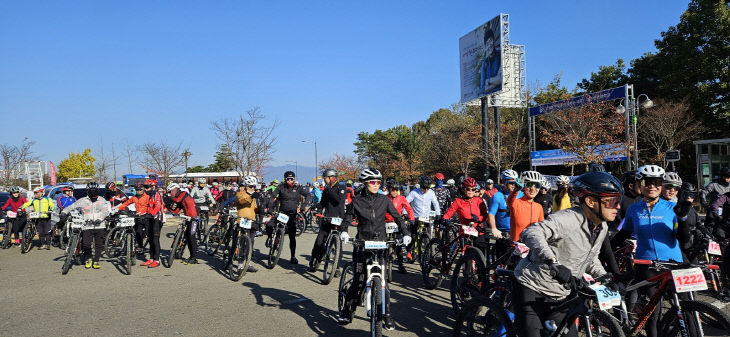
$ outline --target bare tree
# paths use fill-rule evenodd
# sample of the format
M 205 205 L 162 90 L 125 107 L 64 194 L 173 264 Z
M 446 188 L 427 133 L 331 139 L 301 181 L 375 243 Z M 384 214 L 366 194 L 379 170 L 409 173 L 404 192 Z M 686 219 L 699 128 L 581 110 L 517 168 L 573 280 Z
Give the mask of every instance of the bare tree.
M 35 142 L 26 137 L 20 144 L 0 144 L 0 166 L 2 169 L 2 173 L 0 176 L 0 183 L 4 185 L 11 184 L 19 176 L 23 169 L 23 163 L 27 161 L 33 161 L 39 158 L 33 154 L 32 148 Z
M 492 167 L 498 172 L 505 168 L 512 168 L 524 161 L 528 158 L 527 151 L 527 119 L 524 109 L 512 108 L 510 109 L 502 109 L 500 116 L 500 135 L 499 140 L 496 135 L 495 122 L 494 118 L 490 118 L 489 123 L 489 127 L 492 131 L 488 132 L 488 141 L 489 145 L 486 152 L 479 142 L 476 150 L 491 168 Z M 471 129 L 472 136 L 481 142 L 481 126 L 477 124 Z
M 136 150 L 129 144 L 128 140 L 124 141 L 126 142 L 125 151 L 128 163 L 129 173 L 134 173 L 132 163 L 135 159 L 136 161 Z
M 642 136 L 638 138 L 648 147 L 650 152 L 650 159 L 654 162 L 663 161 L 666 168 L 665 155 L 666 151 L 674 149 L 695 138 L 696 138 L 708 129 L 698 120 L 693 117 L 689 110 L 689 106 L 686 101 L 674 102 L 669 102 L 661 100 L 655 100 L 656 106 L 652 108 L 643 109 L 641 114 L 638 118 L 638 127 L 637 132 Z
M 350 156 L 338 153 L 334 153 L 333 157 L 320 163 L 320 168 L 323 170 L 329 168 L 334 168 L 339 174 L 339 179 L 343 180 L 348 179 L 356 179 L 360 171 L 365 166 L 360 162 L 359 162 L 355 156 Z
M 173 145 L 168 144 L 163 141 L 158 143 L 148 142 L 140 146 L 138 150 L 142 157 L 142 167 L 149 172 L 158 175 L 164 183 L 166 183 L 170 174 L 174 173 L 175 169 L 181 167 L 184 163 L 185 159 L 181 154 L 188 149 L 184 148 L 182 143 L 180 143 Z
M 218 136 L 220 141 L 230 146 L 236 170 L 241 174 L 246 174 L 249 172 L 260 174 L 263 168 L 272 158 L 274 151 L 274 145 L 277 138 L 272 134 L 279 124 L 276 119 L 269 125 L 262 124 L 267 117 L 256 107 L 234 118 L 228 118 L 212 122 L 212 128 Z

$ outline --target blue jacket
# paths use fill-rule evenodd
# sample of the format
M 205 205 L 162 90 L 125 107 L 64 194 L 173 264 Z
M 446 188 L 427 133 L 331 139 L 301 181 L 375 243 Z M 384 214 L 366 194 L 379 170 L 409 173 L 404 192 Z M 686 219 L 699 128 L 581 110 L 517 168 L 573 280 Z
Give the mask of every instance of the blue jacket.
M 75 202 L 77 200 L 73 197 L 68 197 L 64 195 L 63 195 L 59 197 L 58 197 L 56 201 L 60 209 L 63 209 L 69 206 Z
M 632 232 L 637 240 L 637 244 L 635 258 L 640 259 L 666 261 L 673 260 L 679 262 L 683 261 L 682 255 L 679 242 L 677 238 L 678 219 L 673 210 L 675 203 L 660 198 L 650 212 L 645 201 L 641 200 L 629 206 L 627 210 L 622 229 Z

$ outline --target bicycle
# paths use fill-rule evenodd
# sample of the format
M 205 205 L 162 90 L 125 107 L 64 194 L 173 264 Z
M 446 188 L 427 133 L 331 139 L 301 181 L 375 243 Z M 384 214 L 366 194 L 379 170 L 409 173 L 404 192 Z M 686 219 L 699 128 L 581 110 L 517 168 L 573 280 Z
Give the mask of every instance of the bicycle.
M 221 211 L 219 214 L 215 224 L 209 227 L 205 235 L 204 242 L 206 252 L 210 255 L 215 255 L 221 246 L 227 244 L 230 222 L 238 216 L 237 209 L 234 207 L 230 207 Z
M 9 248 L 12 244 L 11 240 L 12 230 L 12 226 L 15 219 L 15 212 L 2 212 L 0 219 L 0 225 L 3 229 L 3 237 L 1 242 L 0 240 L 0 248 L 5 249 Z
M 248 268 L 252 256 L 253 248 L 253 244 L 248 234 L 252 229 L 253 220 L 245 218 L 240 218 L 236 229 L 235 237 L 238 237 L 229 250 L 229 254 L 231 254 L 231 263 L 228 269 L 228 273 L 231 280 L 238 281 L 244 276 Z
M 204 234 L 207 233 L 207 230 L 209 222 L 209 216 L 210 209 L 208 205 L 204 204 L 196 204 L 197 208 L 198 206 L 200 220 L 199 224 L 200 228 L 197 229 L 196 236 L 198 241 L 202 243 L 205 238 Z
M 407 259 L 411 263 L 415 262 L 416 259 L 420 258 L 419 262 L 423 263 L 423 255 L 433 236 L 434 228 L 433 230 L 434 220 L 436 215 L 435 211 L 429 211 L 429 216 L 421 216 L 416 219 L 416 230 L 413 236 L 413 244 L 411 248 L 411 258 Z
M 173 240 L 168 258 L 166 267 L 169 268 L 171 267 L 173 263 L 175 258 L 181 259 L 185 248 L 187 244 L 185 237 L 185 233 L 190 225 L 192 221 L 197 221 L 197 218 L 192 218 L 188 216 L 182 215 L 178 215 L 183 221 L 178 224 Z
M 365 255 L 363 270 L 365 274 L 365 287 L 362 300 L 367 310 L 367 315 L 370 319 L 370 324 L 371 336 L 382 336 L 382 324 L 383 318 L 386 312 L 386 288 L 388 280 L 384 276 L 389 263 L 388 254 L 389 249 L 399 241 L 372 241 L 355 239 L 349 242 L 353 243 L 354 249 L 362 249 Z M 353 262 L 349 262 L 343 269 L 338 290 L 338 310 L 342 312 L 346 303 L 346 296 L 350 287 L 354 286 L 354 270 L 355 266 Z
M 331 229 L 325 241 L 324 250 L 322 256 L 315 258 L 312 263 L 312 269 L 316 270 L 320 263 L 322 257 L 324 257 L 324 265 L 322 281 L 322 285 L 328 285 L 331 281 L 338 267 L 341 257 L 341 252 L 342 250 L 340 238 L 340 226 L 342 222 L 342 218 L 336 217 L 325 217 L 321 215 L 317 215 L 321 217 L 321 221 L 326 222 L 331 224 Z
M 49 212 L 28 212 L 27 215 L 28 221 L 23 231 L 23 239 L 21 245 L 21 253 L 25 254 L 31 250 L 32 246 L 32 239 L 36 236 L 37 232 L 36 224 L 39 218 L 40 220 L 44 213 L 48 216 Z
M 105 244 L 105 250 L 108 257 L 115 258 L 121 256 L 124 252 L 125 258 L 126 275 L 131 275 L 132 271 L 132 266 L 136 264 L 136 237 L 134 228 L 135 224 L 135 213 L 130 211 L 123 211 L 110 216 L 110 220 L 116 223 L 115 227 L 110 231 L 106 237 Z
M 273 269 L 277 264 L 281 254 L 284 244 L 286 238 L 285 234 L 286 230 L 286 225 L 289 220 L 289 216 L 281 212 L 277 214 L 276 220 L 276 224 L 270 239 L 271 241 L 270 247 L 267 259 L 267 264 L 264 266 L 268 269 Z
M 460 255 L 465 255 L 467 251 L 471 251 L 479 257 L 474 259 L 482 262 L 486 259 L 482 251 L 471 244 L 471 237 L 475 238 L 479 236 L 479 231 L 471 225 L 458 225 L 458 233 L 448 243 L 444 244 L 442 239 L 434 239 L 430 241 L 424 255 L 422 266 L 422 275 L 426 289 L 434 289 L 438 287 L 446 276 L 451 274 L 454 263 Z M 446 226 L 452 226 L 447 223 Z
M 68 244 L 68 236 L 64 235 L 65 231 L 64 228 L 65 223 L 65 219 L 62 219 L 59 214 L 55 212 L 51 214 L 52 223 L 55 221 L 51 228 L 51 233 L 50 242 L 51 246 L 57 247 L 65 251 L 65 248 Z
M 62 269 L 62 274 L 66 275 L 71 267 L 72 263 L 79 265 L 83 264 L 80 257 L 82 252 L 81 237 L 83 230 L 92 230 L 96 227 L 93 221 L 84 219 L 83 215 L 73 210 L 73 213 L 69 217 L 68 225 L 66 226 L 69 239 L 69 243 L 66 247 L 65 252 L 66 257 Z

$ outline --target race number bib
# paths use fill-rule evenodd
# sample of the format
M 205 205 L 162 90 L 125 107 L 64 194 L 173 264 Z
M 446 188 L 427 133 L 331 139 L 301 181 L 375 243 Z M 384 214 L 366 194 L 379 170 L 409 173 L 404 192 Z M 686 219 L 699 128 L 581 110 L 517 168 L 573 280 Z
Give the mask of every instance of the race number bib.
M 383 241 L 365 241 L 364 244 L 364 248 L 367 249 L 386 249 L 387 247 L 387 243 Z
M 209 207 L 207 206 L 200 206 L 200 210 L 203 211 L 208 211 L 209 209 Z
M 676 290 L 679 293 L 704 290 L 708 289 L 707 282 L 703 273 L 701 269 L 697 267 L 698 268 L 693 268 L 677 270 L 672 270 L 672 274 Z
M 336 217 L 332 217 L 330 221 L 332 225 L 339 226 L 340 226 L 342 222 L 342 218 Z
M 230 208 L 228 212 L 230 216 L 237 216 L 238 214 L 237 209 L 233 208 Z
M 419 222 L 425 223 L 429 223 L 430 221 L 430 217 L 428 216 L 419 216 L 418 218 Z
M 462 225 L 463 233 L 471 236 L 475 236 L 475 237 L 479 235 L 478 230 L 475 228 L 470 226 L 466 226 Z
M 710 241 L 707 249 L 708 254 L 721 256 L 722 254 L 720 244 L 714 241 Z
M 40 218 L 40 213 L 38 212 L 30 212 L 29 214 L 28 212 L 28 217 L 32 219 L 35 219 Z
M 243 217 L 240 221 L 239 226 L 242 228 L 247 229 L 251 229 L 252 225 L 252 220 L 244 218 Z
M 279 213 L 277 217 L 277 221 L 284 223 L 288 223 L 289 219 L 289 216 L 283 213 Z
M 119 226 L 124 227 L 129 227 L 134 226 L 135 222 L 134 218 L 128 217 L 121 217 L 119 222 Z
M 599 307 L 602 310 L 606 310 L 621 304 L 621 297 L 619 293 L 615 292 L 608 288 L 602 285 L 593 285 L 589 286 L 594 290 L 598 301 Z
M 390 234 L 398 232 L 398 228 L 397 224 L 393 222 L 390 222 L 385 224 L 386 232 L 388 234 Z

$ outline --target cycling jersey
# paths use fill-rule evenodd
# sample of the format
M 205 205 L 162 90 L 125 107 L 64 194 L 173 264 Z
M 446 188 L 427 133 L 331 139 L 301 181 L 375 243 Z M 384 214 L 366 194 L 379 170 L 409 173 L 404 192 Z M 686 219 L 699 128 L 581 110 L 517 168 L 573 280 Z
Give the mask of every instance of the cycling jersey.
M 125 210 L 130 204 L 134 203 L 135 207 L 135 211 L 137 215 L 142 215 L 146 214 L 149 204 L 149 196 L 143 193 L 140 197 L 136 195 L 132 197 L 119 206 L 118 210 Z
M 558 203 L 558 200 L 554 200 L 552 206 L 552 212 L 555 212 L 572 207 L 569 193 L 565 193 Z M 556 196 L 557 198 L 557 193 Z
M 181 204 L 186 216 L 193 217 L 197 217 L 197 212 L 193 198 L 186 192 L 179 192 L 177 196 L 172 198 L 172 201 Z
M 28 207 L 32 206 L 35 212 L 42 212 L 41 218 L 48 218 L 49 216 L 48 212 L 53 211 L 54 207 L 54 204 L 50 198 L 46 197 L 42 197 L 40 198 L 35 198 L 31 200 L 24 203 L 22 207 L 24 209 Z
M 320 203 L 322 210 L 326 216 L 344 218 L 345 212 L 347 188 L 339 184 L 336 184 L 332 187 L 326 186 L 323 192 Z
M 110 201 L 111 206 L 116 206 L 120 204 L 121 204 L 129 198 L 121 191 L 122 190 L 116 189 L 114 190 L 107 190 L 104 197 L 109 203 Z
M 438 188 L 434 188 L 434 192 L 438 201 L 440 209 L 444 210 L 449 208 L 452 199 L 451 198 L 449 190 L 443 187 L 436 187 Z
M 322 197 L 323 191 L 318 188 L 314 188 L 311 193 L 313 196 L 313 203 L 316 204 L 320 203 Z
M 69 206 L 75 202 L 76 198 L 63 195 L 57 198 L 56 202 L 60 209 L 62 209 Z
M 353 207 L 349 208 L 347 212 L 351 219 L 356 219 L 358 222 L 357 230 L 359 239 L 369 240 L 374 238 L 378 238 L 382 240 L 386 239 L 385 224 L 385 214 L 389 212 L 399 227 L 401 234 L 408 236 L 410 232 L 408 226 L 403 222 L 389 198 L 384 195 L 378 194 L 371 194 L 365 190 L 353 200 Z M 343 222 L 343 231 L 346 231 L 345 222 Z
M 287 213 L 292 213 L 296 212 L 298 207 L 302 201 L 301 198 L 303 195 L 306 199 L 304 204 L 309 204 L 312 197 L 303 187 L 289 186 L 285 183 L 281 184 L 274 190 L 273 195 L 277 200 L 279 205 L 279 211 Z
M 8 199 L 5 203 L 2 208 L 2 210 L 8 210 L 16 212 L 24 205 L 27 201 L 25 197 L 20 196 L 16 199 L 12 198 L 12 197 Z
M 506 198 L 504 192 L 498 190 L 491 199 L 489 206 L 489 214 L 495 215 L 496 224 L 496 228 L 502 231 L 510 231 L 510 217 L 509 210 L 507 206 Z M 523 197 L 522 190 L 517 194 L 517 198 Z
M 679 262 L 683 261 L 681 250 L 677 237 L 678 219 L 673 209 L 676 204 L 660 198 L 650 211 L 644 199 L 632 205 L 628 208 L 622 229 L 635 234 L 637 240 L 637 244 L 635 256 L 639 259 L 667 261 L 672 260 Z
M 430 189 L 425 193 L 422 192 L 422 189 L 418 188 L 411 191 L 408 195 L 406 199 L 410 203 L 416 217 L 426 216 L 430 215 L 431 208 L 432 206 L 438 216 L 441 212 L 439 205 L 434 192 Z
M 512 241 L 519 241 L 522 231 L 529 226 L 534 223 L 544 220 L 543 209 L 541 205 L 533 200 L 528 200 L 526 196 L 524 196 L 517 198 L 519 191 L 514 191 L 510 193 L 507 202 L 510 212 L 510 237 Z
M 487 214 L 487 209 L 486 205 L 481 197 L 474 197 L 469 199 L 463 198 L 459 198 L 455 199 L 450 208 L 445 213 L 443 217 L 444 220 L 449 220 L 456 212 L 460 224 L 468 225 L 472 222 L 483 223 Z
M 411 207 L 406 198 L 401 195 L 396 195 L 394 198 L 388 195 L 388 199 L 389 198 L 393 204 L 396 210 L 399 214 L 403 214 L 404 208 L 408 216 L 409 220 L 413 221 L 415 219 L 413 211 Z M 385 222 L 394 222 L 393 217 L 389 213 L 385 213 Z

